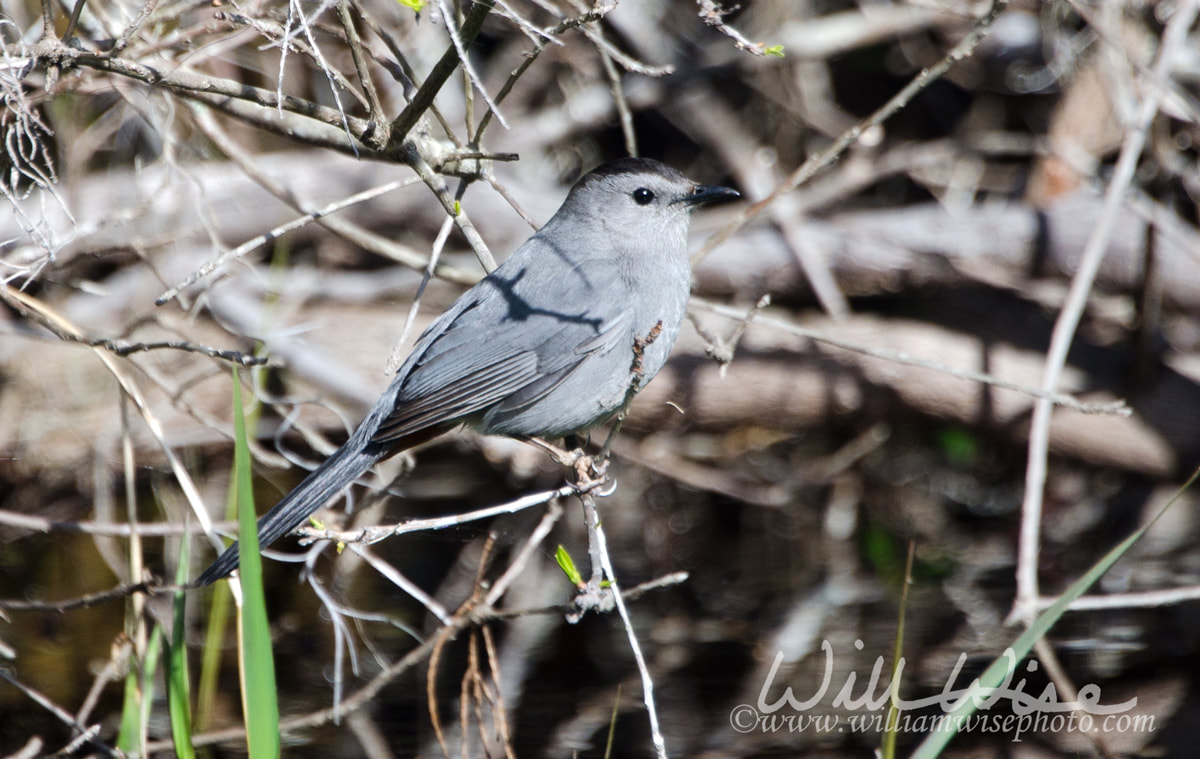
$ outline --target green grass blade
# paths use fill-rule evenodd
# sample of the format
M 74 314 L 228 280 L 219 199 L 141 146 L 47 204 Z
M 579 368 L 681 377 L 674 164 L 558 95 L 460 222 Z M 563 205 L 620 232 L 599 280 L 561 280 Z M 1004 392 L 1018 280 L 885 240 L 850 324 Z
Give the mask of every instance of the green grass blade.
M 201 656 L 199 683 L 197 687 L 197 701 L 195 729 L 201 733 L 212 726 L 217 698 L 218 685 L 223 649 L 223 643 L 232 605 L 232 599 L 228 583 L 213 584 L 213 591 L 208 611 Z
M 1045 636 L 1064 614 L 1071 603 L 1080 597 L 1105 574 L 1194 483 L 1200 475 L 1198 469 L 1166 504 L 1145 524 L 1111 550 L 1076 581 L 1021 634 L 1006 652 L 994 661 L 987 669 L 968 689 L 968 693 L 973 691 L 978 697 L 964 696 L 947 715 L 947 729 L 939 729 L 928 735 L 913 754 L 913 759 L 936 759 L 964 724 L 978 709 L 980 704 L 993 690 L 1005 684 L 1036 643 Z
M 249 753 L 252 759 L 278 757 L 280 753 L 279 716 L 273 654 L 262 579 L 262 567 L 256 531 L 256 517 L 250 459 L 242 402 L 240 380 L 235 366 L 234 377 L 235 466 L 234 471 L 238 502 L 240 579 L 244 605 L 240 608 L 239 643 L 243 706 Z
M 151 707 L 154 696 L 154 677 L 158 667 L 162 644 L 162 632 L 159 626 L 155 625 L 146 644 L 144 658 L 141 662 L 132 662 L 126 678 L 123 706 L 120 727 L 117 739 L 117 748 L 128 754 L 143 755 Z
M 116 748 L 127 754 L 137 753 L 139 748 L 140 722 L 140 684 L 136 666 L 131 666 L 125 677 L 125 681 L 122 710 L 119 730 L 116 742 Z
M 146 648 L 145 664 L 142 673 L 142 688 L 141 723 L 143 730 L 139 736 L 139 754 L 144 755 L 145 744 L 150 717 L 151 708 L 154 702 L 155 676 L 158 671 L 162 652 L 164 636 L 162 627 L 156 623 L 151 633 Z
M 909 590 L 913 581 L 912 575 L 915 556 L 915 543 L 910 540 L 909 544 L 898 611 L 898 622 L 894 647 L 890 682 L 892 686 L 886 714 L 883 739 L 878 755 L 884 759 L 893 759 L 896 755 L 896 746 L 900 711 L 897 701 L 899 697 L 899 679 L 901 675 L 901 663 L 903 659 L 905 625 Z
M 178 759 L 192 759 L 195 755 L 192 743 L 193 728 L 192 723 L 190 681 L 187 663 L 185 594 L 182 588 L 174 594 L 172 642 L 168 648 L 166 683 L 172 739 Z M 175 582 L 182 587 L 188 582 L 188 539 L 180 540 L 180 552 Z

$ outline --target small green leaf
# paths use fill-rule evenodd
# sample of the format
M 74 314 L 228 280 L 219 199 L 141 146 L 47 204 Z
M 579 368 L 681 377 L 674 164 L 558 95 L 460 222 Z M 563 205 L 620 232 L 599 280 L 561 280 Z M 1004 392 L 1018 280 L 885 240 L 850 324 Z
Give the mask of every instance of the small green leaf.
M 403 6 L 412 9 L 414 12 L 419 14 L 426 4 L 425 0 L 397 0 L 398 3 Z
M 582 587 L 584 584 L 582 577 L 569 553 L 565 547 L 560 544 L 556 550 L 555 557 L 558 564 L 571 583 L 577 587 Z
M 763 49 L 764 54 L 768 56 L 781 58 L 785 57 L 784 49 L 784 45 L 774 45 L 776 46 L 767 47 Z
M 462 211 L 461 204 L 459 200 L 455 200 L 454 205 L 454 214 L 456 217 L 461 215 Z

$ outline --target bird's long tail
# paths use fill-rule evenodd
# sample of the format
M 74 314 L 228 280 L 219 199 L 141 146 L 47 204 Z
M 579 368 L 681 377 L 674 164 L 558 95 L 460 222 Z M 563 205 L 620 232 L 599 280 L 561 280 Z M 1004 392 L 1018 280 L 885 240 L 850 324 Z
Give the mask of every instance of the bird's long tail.
M 334 453 L 258 521 L 257 528 L 259 547 L 266 547 L 299 525 L 311 514 L 368 470 L 375 462 L 384 457 L 383 452 L 375 452 L 373 448 L 359 444 L 353 439 Z M 231 544 L 192 584 L 193 588 L 208 585 L 224 577 L 237 568 L 239 562 L 238 543 Z

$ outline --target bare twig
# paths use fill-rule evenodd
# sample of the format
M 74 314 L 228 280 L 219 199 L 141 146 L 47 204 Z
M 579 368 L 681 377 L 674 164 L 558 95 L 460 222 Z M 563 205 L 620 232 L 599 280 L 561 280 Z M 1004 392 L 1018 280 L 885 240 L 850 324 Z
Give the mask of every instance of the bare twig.
M 581 493 L 581 488 L 575 485 L 567 485 L 556 490 L 533 493 L 508 502 L 460 514 L 430 518 L 409 520 L 393 525 L 369 526 L 361 529 L 342 531 L 302 527 L 296 531 L 304 544 L 319 540 L 331 540 L 347 544 L 372 544 L 394 536 L 423 531 L 444 529 L 503 514 L 514 513 L 558 499 Z
M 511 561 L 508 569 L 494 582 L 485 599 L 485 608 L 490 609 L 495 607 L 527 564 L 529 560 L 538 550 L 560 518 L 563 512 L 562 502 L 560 498 L 552 498 L 547 511 Z
M 61 340 L 104 349 L 120 357 L 124 357 L 137 353 L 161 350 L 175 350 L 208 356 L 244 366 L 266 366 L 269 358 L 249 355 L 238 351 L 213 348 L 188 341 L 125 342 L 107 338 L 93 338 L 70 334 L 62 331 L 52 324 L 37 320 Z
M 54 601 L 35 601 L 24 599 L 0 599 L 0 611 L 47 612 L 61 613 L 90 608 L 98 605 L 128 598 L 135 594 L 158 595 L 172 593 L 179 589 L 178 586 L 163 585 L 152 582 L 137 582 L 69 599 Z
M 423 296 L 429 282 L 434 276 L 438 262 L 453 225 L 453 220 L 448 216 L 444 221 L 434 241 L 429 257 L 429 263 L 422 275 L 421 281 L 413 298 L 399 337 L 387 363 L 385 374 L 392 375 L 398 370 L 404 358 L 402 354 L 403 349 L 406 344 L 419 311 Z M 465 182 L 460 187 L 459 196 L 465 187 Z
M 1095 611 L 1104 610 L 1159 607 L 1200 600 L 1200 585 L 1190 585 L 1174 588 L 1134 592 L 1115 593 L 1106 595 L 1089 595 L 1081 596 L 1068 607 L 1070 611 Z M 1035 604 L 1038 610 L 1045 610 L 1059 599 L 1054 596 L 1040 596 Z
M 311 205 L 258 166 L 253 157 L 228 135 L 208 109 L 193 107 L 192 111 L 205 135 L 215 143 L 230 160 L 234 161 L 245 174 L 269 192 L 299 212 L 311 215 L 317 212 Z M 322 215 L 315 219 L 319 224 L 352 243 L 370 252 L 417 270 L 424 270 L 430 266 L 429 260 L 415 249 L 398 243 L 340 216 Z M 448 264 L 436 264 L 434 274 L 442 280 L 465 286 L 473 285 L 479 278 L 478 273 L 464 270 Z
M 488 93 L 480 77 L 475 71 L 468 54 L 463 40 L 455 26 L 454 15 L 448 7 L 445 0 L 435 0 L 435 5 L 443 19 L 445 27 L 457 52 L 462 69 L 466 78 L 482 96 L 490 110 L 494 112 L 498 121 L 507 129 L 509 125 L 498 109 L 497 105 Z M 495 0 L 488 0 L 489 11 Z
M 494 0 L 476 0 L 451 44 L 405 108 L 390 125 L 389 150 L 399 152 L 409 133 L 432 103 L 437 94 L 455 69 L 465 61 L 465 54 L 461 55 L 458 49 L 470 46 L 482 28 L 484 21 L 494 5 Z
M 440 621 L 444 624 L 449 624 L 451 617 L 446 608 L 405 577 L 390 564 L 376 555 L 366 547 L 360 544 L 350 544 L 350 549 L 359 555 L 378 572 L 384 577 L 393 583 L 411 597 L 418 601 Z
M 625 53 L 611 43 L 596 30 L 584 25 L 581 30 L 598 48 L 602 54 L 628 71 L 650 77 L 663 77 L 675 72 L 674 66 L 668 64 L 659 66 L 650 65 L 642 62 Z
M 497 0 L 496 4 L 499 12 L 512 20 L 530 40 L 536 44 L 545 41 L 558 46 L 564 46 L 563 42 L 549 34 L 521 15 L 508 3 L 503 0 Z
M 454 221 L 456 225 L 466 238 L 486 272 L 490 272 L 496 268 L 496 262 L 488 247 L 459 203 L 451 198 L 443 177 L 432 169 L 421 154 L 409 143 L 409 148 L 405 150 L 405 160 L 440 201 L 445 211 Z
M 62 39 L 69 43 L 74 34 L 75 29 L 77 25 L 83 8 L 87 0 L 76 0 L 70 16 L 68 20 L 68 24 Z
M 618 114 L 625 143 L 626 152 L 630 156 L 638 156 L 638 145 L 636 135 L 634 130 L 632 113 L 622 90 L 620 75 L 616 68 L 610 55 L 601 50 L 601 62 L 608 80 L 614 103 Z
M 723 339 L 710 331 L 694 318 L 694 312 L 689 311 L 688 316 L 695 329 L 706 342 L 705 354 L 720 364 L 720 372 L 722 377 L 726 376 L 727 367 L 733 360 L 736 347 L 742 336 L 755 318 L 769 305 L 771 300 L 769 295 L 762 295 L 737 323 L 734 330 L 728 339 Z
M 54 16 L 54 4 L 49 0 L 41 0 L 40 4 L 42 12 L 43 37 L 52 39 L 56 39 L 56 34 Z
M 385 118 L 383 108 L 370 73 L 355 24 L 350 12 L 350 3 L 346 0 L 339 0 L 337 8 L 339 18 L 344 28 L 354 64 L 360 81 L 367 97 L 372 123 L 383 125 Z M 381 149 L 383 144 L 378 130 L 371 130 L 371 136 L 363 138 L 372 142 L 377 149 Z
M 154 12 L 158 4 L 158 0 L 147 0 L 143 4 L 137 15 L 130 23 L 117 41 L 113 45 L 114 52 L 120 52 L 126 48 L 145 22 Z
M 355 134 L 361 134 L 367 126 L 363 120 L 347 116 L 336 110 L 289 95 L 280 96 L 274 92 L 232 80 L 203 74 L 184 68 L 175 68 L 165 72 L 148 65 L 118 57 L 110 57 L 72 48 L 60 43 L 47 44 L 44 40 L 36 50 L 44 65 L 52 64 L 67 68 L 84 67 L 119 75 L 161 88 L 186 97 L 193 97 L 212 103 L 230 100 L 300 115 L 339 129 L 346 128 Z
M 102 693 L 109 683 L 119 680 L 128 670 L 130 654 L 132 650 L 131 642 L 128 637 L 122 633 L 117 636 L 110 649 L 109 659 L 96 675 L 87 695 L 75 716 L 75 720 L 80 724 L 86 724 Z
M 658 759 L 666 759 L 667 753 L 664 738 L 661 731 L 654 694 L 654 684 L 648 668 L 621 593 L 608 550 L 606 537 L 601 522 L 597 516 L 594 521 L 588 524 L 589 532 L 595 532 L 602 567 L 609 580 L 612 597 L 624 626 L 630 647 L 635 659 L 642 683 L 643 697 L 650 725 L 651 737 Z M 590 494 L 583 497 L 590 500 Z
M 756 317 L 755 323 L 781 330 L 819 342 L 857 353 L 894 362 L 933 370 L 963 379 L 1017 392 L 1067 408 L 1085 413 L 1129 416 L 1132 412 L 1124 401 L 1093 403 L 1081 401 L 1067 394 L 1052 392 L 1015 383 L 981 372 L 960 369 L 898 351 L 868 346 L 828 336 L 816 330 L 769 316 Z M 692 308 L 698 308 L 737 320 L 744 319 L 745 314 L 739 310 L 693 297 L 690 302 Z
M 289 14 L 294 9 L 300 20 L 300 27 L 308 41 L 311 52 L 315 59 L 318 68 L 325 76 L 338 113 L 341 118 L 341 124 L 345 131 L 348 142 L 358 155 L 355 146 L 355 137 L 373 132 L 369 126 L 355 134 L 351 133 L 350 120 L 341 101 L 337 79 L 334 75 L 334 71 L 327 63 L 312 33 L 312 25 L 304 12 L 302 0 L 289 0 Z M 321 3 L 317 8 L 317 14 L 322 13 L 327 6 Z M 282 83 L 282 67 L 279 78 Z M 280 99 L 282 103 L 282 91 L 279 91 Z M 288 44 L 285 38 L 284 45 Z
M 4 668 L 0 668 L 0 677 L 50 713 L 57 719 L 72 729 L 84 743 L 89 743 L 106 756 L 119 756 L 116 752 L 97 738 L 100 728 L 99 724 L 87 727 L 77 722 L 73 716 L 53 702 L 49 697 L 37 690 L 14 678 Z
M 544 37 L 555 40 L 568 30 L 579 28 L 603 18 L 615 5 L 596 8 L 575 18 L 565 19 L 552 28 L 544 31 Z M 502 102 L 516 83 L 533 64 L 545 49 L 545 45 L 535 43 L 534 49 L 525 53 L 522 63 L 511 73 L 494 98 L 497 103 Z M 475 136 L 475 140 L 480 140 L 493 115 L 491 109 L 482 116 Z M 599 41 L 597 44 L 606 44 Z

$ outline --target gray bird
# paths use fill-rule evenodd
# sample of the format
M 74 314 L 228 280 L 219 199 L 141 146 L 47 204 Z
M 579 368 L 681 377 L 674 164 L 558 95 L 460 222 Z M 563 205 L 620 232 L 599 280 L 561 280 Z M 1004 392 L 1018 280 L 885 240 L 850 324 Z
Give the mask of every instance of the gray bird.
M 632 385 L 643 387 L 663 367 L 681 326 L 690 289 L 690 270 L 686 241 L 691 209 L 713 200 L 739 196 L 732 188 L 701 186 L 661 162 L 627 157 L 604 165 L 581 177 L 553 217 L 501 265 L 465 293 L 425 331 L 381 398 L 347 442 L 258 521 L 259 546 L 270 545 L 366 472 L 375 462 L 465 424 L 485 434 L 553 439 L 594 428 L 619 412 Z M 193 584 L 207 585 L 225 576 L 238 566 L 238 548 L 235 542 Z

